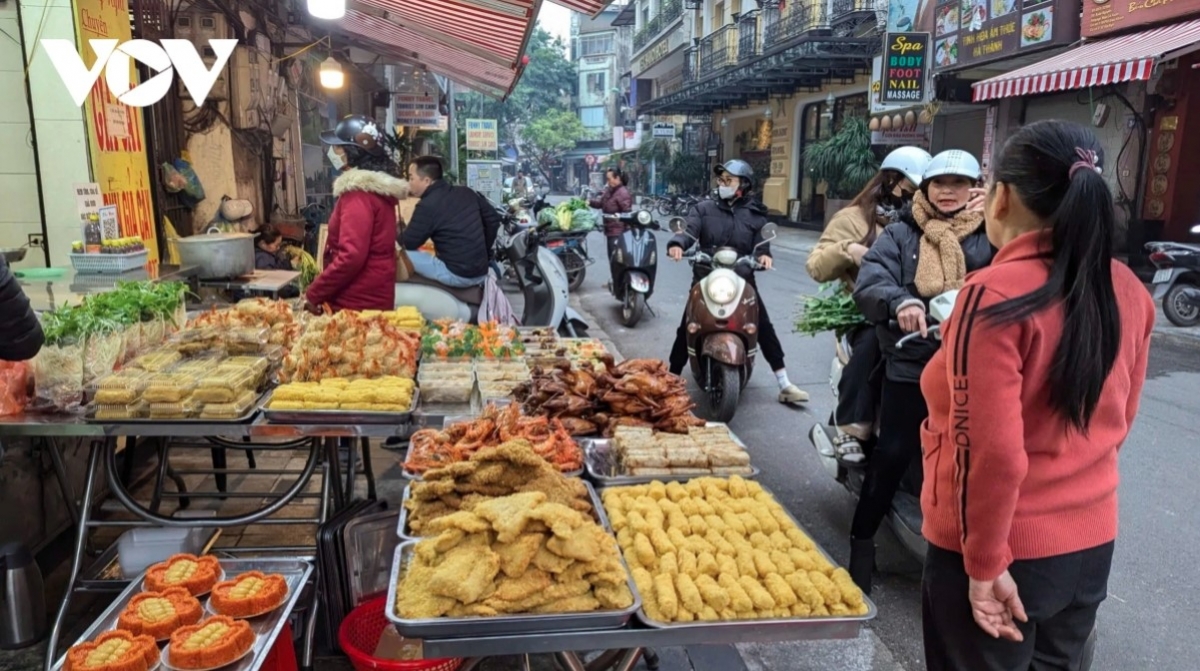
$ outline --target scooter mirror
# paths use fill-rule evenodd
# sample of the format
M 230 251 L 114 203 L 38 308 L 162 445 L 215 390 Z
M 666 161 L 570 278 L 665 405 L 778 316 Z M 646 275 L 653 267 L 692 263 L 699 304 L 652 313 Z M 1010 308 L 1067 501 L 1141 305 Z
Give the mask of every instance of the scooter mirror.
M 669 229 L 674 233 L 681 234 L 686 230 L 686 223 L 684 219 L 680 217 L 674 217 L 669 220 L 668 225 Z
M 761 232 L 763 243 L 769 242 L 777 237 L 777 224 L 769 222 L 762 227 Z

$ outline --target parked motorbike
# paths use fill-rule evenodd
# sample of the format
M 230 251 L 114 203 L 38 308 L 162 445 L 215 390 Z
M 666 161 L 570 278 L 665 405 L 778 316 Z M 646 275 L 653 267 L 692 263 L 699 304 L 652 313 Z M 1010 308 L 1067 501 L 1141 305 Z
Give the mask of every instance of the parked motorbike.
M 560 334 L 567 337 L 586 337 L 588 326 L 579 313 L 569 306 L 569 281 L 565 267 L 559 257 L 549 250 L 546 244 L 546 226 L 536 225 L 520 231 L 510 237 L 503 253 L 508 263 L 515 271 L 515 278 L 524 296 L 524 308 L 522 324 L 528 326 L 551 326 L 557 328 Z
M 707 417 L 712 421 L 729 422 L 736 412 L 741 393 L 751 376 L 757 349 L 758 300 L 756 292 L 743 276 L 762 268 L 752 254 L 740 257 L 733 248 L 719 248 L 711 255 L 697 251 L 689 253 L 692 266 L 711 267 L 711 271 L 692 288 L 685 308 L 688 352 L 693 377 L 704 391 Z M 762 241 L 754 249 L 776 238 L 776 224 L 768 223 L 762 229 Z M 676 217 L 669 221 L 669 228 L 676 234 L 686 234 L 686 224 L 682 218 Z
M 1150 242 L 1145 245 L 1150 260 L 1157 269 L 1152 282 L 1154 286 L 1153 296 L 1155 300 L 1161 300 L 1164 312 L 1170 322 L 1178 327 L 1190 327 L 1200 324 L 1200 245 L 1171 242 Z M 1192 235 L 1200 235 L 1200 224 L 1191 228 Z
M 587 243 L 588 231 L 548 231 L 545 236 L 545 243 L 548 249 L 559 257 L 566 271 L 571 291 L 577 291 L 582 285 L 586 276 L 587 266 L 593 262 L 588 252 Z
M 494 246 L 495 256 L 499 261 L 496 268 L 501 277 L 516 282 L 516 269 L 507 264 L 506 250 L 512 236 L 533 226 L 541 212 L 551 206 L 546 202 L 547 192 L 524 199 L 513 199 L 500 211 L 505 220 Z M 587 231 L 548 231 L 545 238 L 547 248 L 560 257 L 568 275 L 570 291 L 577 291 L 582 285 L 586 275 L 586 267 L 592 263 L 586 245 Z
M 653 293 L 657 264 L 657 242 L 652 230 L 662 230 L 648 211 L 643 210 L 635 213 L 626 213 L 615 216 L 627 226 L 625 232 L 620 236 L 609 260 L 612 277 L 609 288 L 613 296 L 622 303 L 621 322 L 624 326 L 632 328 L 639 322 L 645 310 L 650 309 L 647 303 Z

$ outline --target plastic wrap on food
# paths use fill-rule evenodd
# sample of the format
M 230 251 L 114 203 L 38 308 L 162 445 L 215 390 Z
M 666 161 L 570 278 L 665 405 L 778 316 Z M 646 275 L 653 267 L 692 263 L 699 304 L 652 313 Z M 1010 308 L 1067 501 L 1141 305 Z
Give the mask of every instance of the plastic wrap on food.
M 180 401 L 174 402 L 158 402 L 148 404 L 148 411 L 150 419 L 187 419 L 195 417 L 199 410 L 201 404 L 194 396 L 190 396 Z
M 265 327 L 260 328 L 254 327 L 244 327 L 227 330 L 223 338 L 223 342 L 228 352 L 232 354 L 247 354 L 261 352 L 268 344 L 272 329 Z
M 257 401 L 258 395 L 252 391 L 243 391 L 234 401 L 225 403 L 205 403 L 200 412 L 200 418 L 225 419 L 235 419 L 246 415 Z
M 117 366 L 124 348 L 122 333 L 114 331 L 109 333 L 94 333 L 88 336 L 84 349 L 84 383 L 88 384 L 103 376 L 112 372 Z
M 135 369 L 123 369 L 98 379 L 92 384 L 93 402 L 99 405 L 126 405 L 138 402 L 147 383 L 147 372 Z
M 209 374 L 200 378 L 195 393 L 196 398 L 204 403 L 225 403 L 234 402 L 242 392 L 253 388 L 256 375 L 251 369 L 229 369 L 219 368 Z
M 155 403 L 181 402 L 192 394 L 196 386 L 196 378 L 188 373 L 161 373 L 153 375 L 148 378 L 142 394 L 142 399 L 148 402 Z
M 529 372 L 525 358 L 520 359 L 477 361 L 475 365 L 475 374 L 480 383 L 505 382 L 519 383 L 529 379 Z
M 474 381 L 468 378 L 464 381 L 453 381 L 437 380 L 421 381 L 420 386 L 423 400 L 427 403 L 463 404 L 470 402 L 474 386 Z
M 161 348 L 143 354 L 132 361 L 128 367 L 154 373 L 168 370 L 182 360 L 182 355 L 174 349 L 168 348 Z
M 43 403 L 55 408 L 66 411 L 73 411 L 78 409 L 83 400 L 84 366 L 84 348 L 81 343 L 44 346 L 31 363 L 35 381 L 36 398 Z
M 123 405 L 92 405 L 92 413 L 95 419 L 100 420 L 108 420 L 137 419 L 146 417 L 148 409 L 146 403 L 142 402 Z

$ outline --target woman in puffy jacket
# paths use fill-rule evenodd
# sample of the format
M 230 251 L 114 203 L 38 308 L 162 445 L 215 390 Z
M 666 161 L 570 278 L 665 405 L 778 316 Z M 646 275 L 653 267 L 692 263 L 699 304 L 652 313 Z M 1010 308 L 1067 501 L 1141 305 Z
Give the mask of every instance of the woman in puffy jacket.
M 607 258 L 611 259 L 613 251 L 620 236 L 625 231 L 625 225 L 619 220 L 608 215 L 627 213 L 632 211 L 633 199 L 627 188 L 628 177 L 617 167 L 607 168 L 606 175 L 606 187 L 599 197 L 589 200 L 589 207 L 600 209 L 604 215 L 604 232 L 607 242 Z
M 17 279 L 10 270 L 6 260 L 0 256 L 0 361 L 21 361 L 32 359 L 39 351 L 44 343 L 44 335 L 37 317 L 22 289 Z
M 361 115 L 344 117 L 335 130 L 322 133 L 322 141 L 329 145 L 327 156 L 340 174 L 334 182 L 335 205 L 329 220 L 323 270 L 307 289 L 306 298 L 309 309 L 316 312 L 326 304 L 333 309 L 390 310 L 395 308 L 397 204 L 407 196 L 408 182 L 395 176 L 398 167 L 387 155 L 380 130 L 373 120 Z
M 900 213 L 910 202 L 932 157 L 920 147 L 901 147 L 889 153 L 882 162 L 879 171 L 849 205 L 835 214 L 810 253 L 806 265 L 809 275 L 818 282 L 841 281 L 847 290 L 853 291 L 863 257 L 887 225 L 897 222 Z M 873 437 L 879 394 L 880 377 L 876 374 L 881 356 L 874 327 L 864 324 L 848 334 L 851 356 L 839 380 L 837 406 L 833 415 L 835 434 L 831 444 L 823 425 L 814 426 L 812 432 L 813 442 L 825 456 L 834 456 L 847 465 L 861 464 L 866 458 L 862 445 Z
M 919 386 L 922 370 L 941 344 L 936 338 L 919 337 L 897 349 L 896 343 L 908 333 L 927 334 L 926 315 L 931 298 L 962 287 L 967 273 L 989 265 L 995 252 L 986 235 L 983 213 L 969 206 L 982 174 L 977 160 L 964 150 L 947 150 L 936 155 L 928 165 L 910 209 L 901 216 L 902 222 L 889 225 L 864 257 L 853 297 L 867 320 L 875 325 L 884 363 L 879 414 L 879 441 L 870 459 L 851 529 L 850 575 L 865 592 L 870 591 L 875 549 L 873 540 L 903 479 L 910 471 L 919 479 L 920 425 L 929 414 Z

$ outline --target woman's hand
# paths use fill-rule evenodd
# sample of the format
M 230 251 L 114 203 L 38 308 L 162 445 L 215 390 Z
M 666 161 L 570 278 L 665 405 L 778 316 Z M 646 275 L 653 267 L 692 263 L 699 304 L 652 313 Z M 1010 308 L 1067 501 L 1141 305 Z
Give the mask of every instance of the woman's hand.
M 669 246 L 667 254 L 670 259 L 674 261 L 680 261 L 683 255 L 683 251 L 681 247 L 675 246 Z
M 861 266 L 862 259 L 869 250 L 869 248 L 862 244 L 856 242 L 848 245 L 846 250 L 853 260 L 855 264 Z
M 758 257 L 758 262 L 763 270 L 771 270 L 773 267 L 773 262 L 772 257 L 766 255 L 762 255 Z
M 984 212 L 986 199 L 987 190 L 983 188 L 972 188 L 969 190 L 970 196 L 966 209 L 972 212 Z
M 919 331 L 923 337 L 927 337 L 928 333 L 925 311 L 923 307 L 919 305 L 910 305 L 900 310 L 897 314 L 897 321 L 902 331 L 906 333 L 911 333 Z
M 1018 594 L 1018 587 L 1009 572 L 1007 570 L 993 581 L 981 581 L 970 578 L 968 596 L 973 616 L 978 626 L 986 633 L 994 638 L 1002 638 L 1017 642 L 1023 641 L 1023 635 L 1013 621 L 1028 622 L 1028 618 Z

